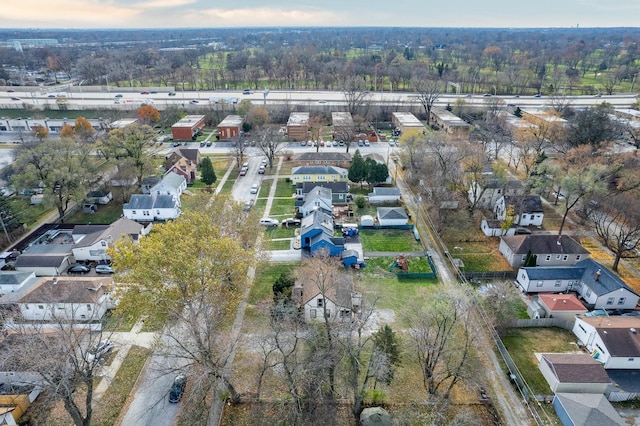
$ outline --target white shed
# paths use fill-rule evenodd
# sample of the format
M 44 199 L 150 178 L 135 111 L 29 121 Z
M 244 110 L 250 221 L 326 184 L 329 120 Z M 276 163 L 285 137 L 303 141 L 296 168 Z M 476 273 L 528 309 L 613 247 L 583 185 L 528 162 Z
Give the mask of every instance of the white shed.
M 374 226 L 374 220 L 373 216 L 369 215 L 363 215 L 360 220 L 360 225 L 363 226 Z

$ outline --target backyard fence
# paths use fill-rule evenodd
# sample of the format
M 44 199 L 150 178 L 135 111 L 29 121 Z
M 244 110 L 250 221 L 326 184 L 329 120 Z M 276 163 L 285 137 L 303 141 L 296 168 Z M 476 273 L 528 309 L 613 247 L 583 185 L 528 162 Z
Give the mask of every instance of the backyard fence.
M 460 273 L 466 281 L 473 282 L 487 280 L 497 280 L 516 279 L 517 275 L 517 271 L 507 270 L 509 271 L 464 271 Z
M 571 331 L 575 322 L 576 321 L 572 321 L 559 318 L 541 318 L 537 319 L 519 319 L 511 321 L 509 324 L 510 327 L 519 328 L 546 327 L 557 327 L 565 329 Z

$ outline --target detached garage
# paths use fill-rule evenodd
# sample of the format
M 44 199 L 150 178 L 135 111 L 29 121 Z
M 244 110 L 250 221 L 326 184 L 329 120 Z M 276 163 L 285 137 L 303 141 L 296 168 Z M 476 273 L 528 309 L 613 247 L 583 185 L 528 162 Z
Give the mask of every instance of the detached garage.
M 386 207 L 379 207 L 377 210 L 377 216 L 378 222 L 380 226 L 408 225 L 408 216 L 403 207 L 392 208 Z

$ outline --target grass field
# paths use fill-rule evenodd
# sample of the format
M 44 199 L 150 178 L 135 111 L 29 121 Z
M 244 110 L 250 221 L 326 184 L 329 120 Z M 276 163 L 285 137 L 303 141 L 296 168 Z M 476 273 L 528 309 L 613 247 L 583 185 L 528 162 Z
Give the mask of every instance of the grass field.
M 112 223 L 123 215 L 122 205 L 112 200 L 109 204 L 103 205 L 98 205 L 98 210 L 92 214 L 83 213 L 82 208 L 78 208 L 77 212 L 66 219 L 66 222 L 71 223 L 87 224 L 90 223 L 96 224 L 101 223 Z
M 420 242 L 416 241 L 411 230 L 383 229 L 376 229 L 374 230 L 361 230 L 360 235 L 360 239 L 363 245 L 364 251 L 375 252 L 422 252 L 423 248 Z

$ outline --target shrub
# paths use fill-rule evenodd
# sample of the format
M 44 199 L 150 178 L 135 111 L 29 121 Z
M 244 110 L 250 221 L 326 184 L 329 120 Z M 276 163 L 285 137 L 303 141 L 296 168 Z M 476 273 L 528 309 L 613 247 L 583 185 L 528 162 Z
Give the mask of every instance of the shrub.
M 361 209 L 365 207 L 366 205 L 366 200 L 364 196 L 360 195 L 356 197 L 354 201 L 357 207 Z

